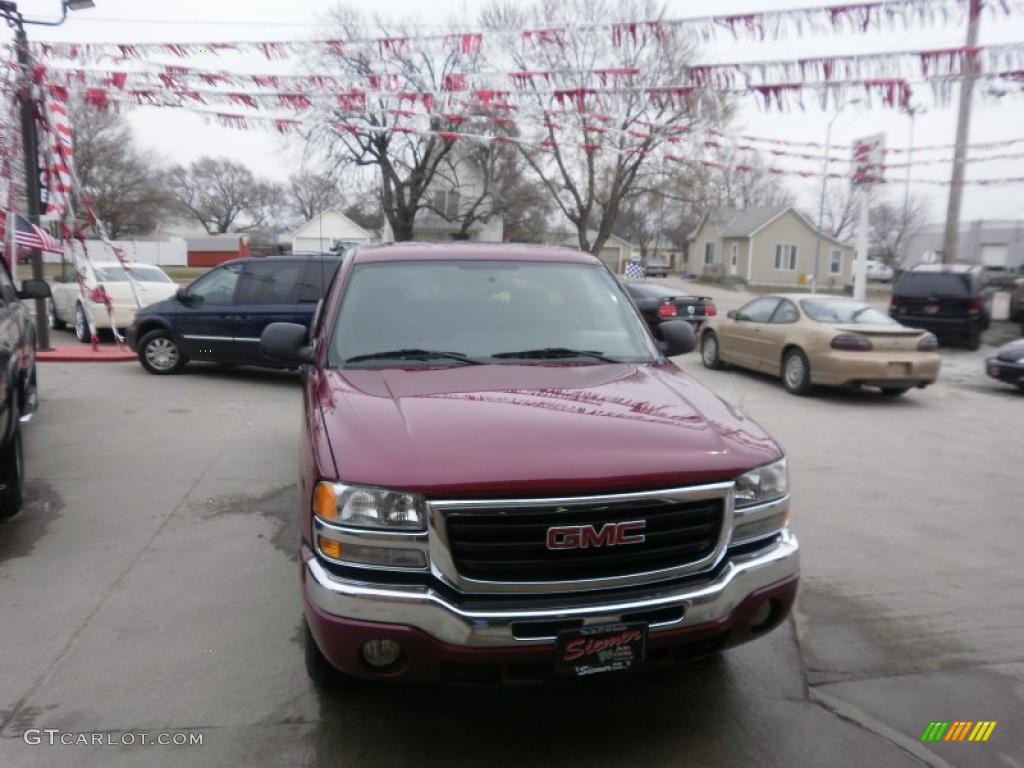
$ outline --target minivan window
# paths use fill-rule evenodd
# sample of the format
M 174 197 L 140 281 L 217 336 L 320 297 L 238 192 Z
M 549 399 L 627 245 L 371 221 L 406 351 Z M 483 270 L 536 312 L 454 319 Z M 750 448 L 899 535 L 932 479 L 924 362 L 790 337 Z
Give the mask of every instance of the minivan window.
M 237 304 L 295 304 L 298 299 L 297 285 L 305 266 L 305 262 L 292 261 L 286 262 L 266 261 L 247 263 L 243 268 L 239 285 Z
M 574 363 L 593 362 L 595 354 L 614 361 L 649 362 L 656 354 L 642 321 L 613 278 L 603 266 L 568 262 L 418 260 L 356 264 L 348 281 L 330 341 L 328 361 L 334 367 L 354 358 L 400 350 L 439 351 L 489 363 L 528 364 L 570 360 Z M 359 362 L 358 366 L 394 364 L 394 359 Z M 518 357 L 511 353 L 534 351 L 538 356 Z M 565 354 L 566 349 L 589 353 L 577 356 Z M 428 358 L 430 364 L 446 363 L 444 358 Z
M 971 295 L 970 275 L 966 273 L 934 272 L 915 272 L 911 271 L 904 274 L 899 280 L 894 290 L 895 295 L 907 297 L 947 296 L 954 297 L 967 297 Z
M 232 304 L 241 268 L 240 264 L 231 264 L 213 270 L 200 278 L 189 287 L 188 292 L 189 296 L 200 300 L 207 305 L 214 304 L 219 305 Z

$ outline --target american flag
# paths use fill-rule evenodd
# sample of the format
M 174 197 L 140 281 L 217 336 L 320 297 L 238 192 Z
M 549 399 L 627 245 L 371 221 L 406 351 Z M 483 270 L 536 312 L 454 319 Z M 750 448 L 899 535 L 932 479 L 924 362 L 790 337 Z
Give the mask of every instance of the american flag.
M 61 242 L 20 214 L 12 214 L 15 223 L 14 234 L 16 245 L 22 247 L 30 249 L 37 249 L 53 253 L 62 253 L 63 249 Z M 0 241 L 7 242 L 7 236 L 6 223 L 8 215 L 0 213 Z
M 625 270 L 625 277 L 628 279 L 642 279 L 645 275 L 645 270 L 643 264 L 640 262 L 632 262 L 627 263 Z

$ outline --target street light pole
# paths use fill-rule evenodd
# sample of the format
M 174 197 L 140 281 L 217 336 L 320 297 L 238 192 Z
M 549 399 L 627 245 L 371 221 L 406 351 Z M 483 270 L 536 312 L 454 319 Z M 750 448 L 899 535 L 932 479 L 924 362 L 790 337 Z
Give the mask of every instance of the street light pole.
M 39 165 L 38 137 L 35 127 L 35 115 L 36 103 L 31 94 L 32 61 L 25 29 L 26 24 L 57 26 L 65 21 L 69 10 L 75 10 L 93 7 L 93 0 L 61 0 L 61 18 L 55 21 L 37 20 L 26 20 L 17 9 L 17 3 L 6 1 L 0 2 L 0 14 L 15 31 L 16 54 L 22 78 L 19 96 L 21 101 L 20 110 L 21 129 L 25 174 L 25 188 L 28 217 L 33 224 L 38 225 L 41 212 L 39 189 L 40 170 Z M 40 350 L 50 350 L 48 316 L 45 299 L 35 299 L 35 314 L 37 345 Z M 32 275 L 34 279 L 44 280 L 42 253 L 38 248 L 31 251 Z
M 827 127 L 819 207 L 819 213 L 817 225 L 814 264 L 811 285 L 812 293 L 816 293 L 819 271 L 819 266 L 821 246 L 826 188 L 829 172 L 831 144 L 831 135 L 834 124 L 847 104 L 854 104 L 859 103 L 861 99 L 855 99 L 839 106 L 836 112 L 830 120 Z

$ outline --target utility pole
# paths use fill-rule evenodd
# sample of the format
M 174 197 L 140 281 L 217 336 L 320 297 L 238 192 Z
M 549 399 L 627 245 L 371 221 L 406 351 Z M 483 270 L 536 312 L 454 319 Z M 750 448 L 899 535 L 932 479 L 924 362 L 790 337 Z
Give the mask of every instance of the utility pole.
M 38 227 L 40 214 L 39 183 L 40 172 L 38 163 L 39 157 L 35 124 L 35 102 L 31 96 L 31 76 L 32 70 L 27 38 L 19 13 L 17 17 L 15 39 L 17 58 L 23 76 L 20 111 L 22 143 L 26 181 L 25 187 L 27 202 L 27 211 L 30 221 Z M 36 298 L 35 303 L 35 313 L 37 345 L 40 350 L 50 350 L 48 317 L 45 299 Z M 44 279 L 42 252 L 37 249 L 32 249 L 31 256 L 32 278 L 40 280 Z
M 956 261 L 958 246 L 962 196 L 968 150 L 967 145 L 969 132 L 973 91 L 977 75 L 977 61 L 973 51 L 977 46 L 981 12 L 983 0 L 969 0 L 966 45 L 967 51 L 964 56 L 961 79 L 955 149 L 946 216 L 942 261 L 947 264 Z

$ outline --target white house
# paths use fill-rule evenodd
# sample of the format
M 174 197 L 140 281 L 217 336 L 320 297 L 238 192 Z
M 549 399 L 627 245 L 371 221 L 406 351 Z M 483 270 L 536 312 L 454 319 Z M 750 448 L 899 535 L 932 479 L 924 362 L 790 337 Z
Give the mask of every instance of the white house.
M 335 249 L 368 243 L 374 239 L 372 233 L 360 226 L 339 210 L 330 210 L 322 213 L 300 226 L 291 233 L 292 252 L 328 252 Z

